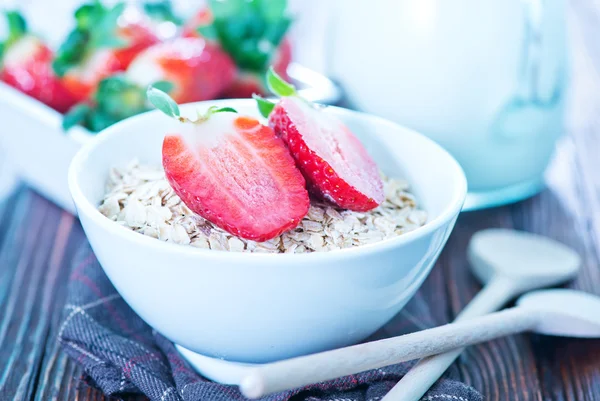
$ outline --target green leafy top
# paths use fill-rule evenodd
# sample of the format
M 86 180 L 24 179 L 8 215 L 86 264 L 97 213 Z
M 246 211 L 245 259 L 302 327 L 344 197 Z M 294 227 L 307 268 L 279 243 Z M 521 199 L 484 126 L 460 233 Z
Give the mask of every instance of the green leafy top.
M 9 47 L 28 33 L 27 24 L 25 18 L 17 11 L 7 11 L 4 13 L 7 20 L 8 31 L 8 35 L 6 39 L 0 43 L 0 59 L 2 58 L 4 53 Z
M 75 11 L 76 26 L 67 37 L 58 50 L 53 65 L 54 70 L 58 76 L 64 76 L 69 69 L 83 60 L 92 52 L 96 49 L 103 48 L 122 48 L 127 46 L 129 42 L 117 36 L 118 20 L 125 8 L 125 3 L 120 2 L 110 8 L 104 6 L 99 0 L 96 0 L 92 3 L 83 5 Z
M 287 82 L 275 72 L 273 67 L 270 66 L 266 75 L 266 80 L 269 90 L 275 95 L 279 97 L 297 96 L 298 94 L 295 87 L 291 84 Z M 268 118 L 270 114 L 275 106 L 275 103 L 261 97 L 261 96 L 254 94 L 253 97 L 256 100 L 259 111 L 263 117 Z
M 150 86 L 147 90 L 147 97 L 149 101 L 154 107 L 170 117 L 175 118 L 182 122 L 201 123 L 209 119 L 212 114 L 224 112 L 230 112 L 237 113 L 237 111 L 230 107 L 224 107 L 212 106 L 203 114 L 198 114 L 197 120 L 191 120 L 183 116 L 182 118 L 179 107 L 175 101 L 166 93 L 163 90 L 159 89 L 155 86 Z
M 146 88 L 130 82 L 124 75 L 116 75 L 104 79 L 100 82 L 92 102 L 82 103 L 72 108 L 65 116 L 63 120 L 63 128 L 66 130 L 74 126 L 79 124 L 83 125 L 94 132 L 98 132 L 115 123 L 124 119 L 150 110 L 146 97 Z M 173 86 L 170 82 L 164 81 L 154 83 L 154 87 L 159 88 L 167 93 L 172 90 Z
M 198 30 L 201 35 L 211 39 L 214 38 L 218 40 L 221 46 L 234 60 L 240 68 L 262 74 L 270 63 L 274 54 L 285 35 L 292 21 L 287 14 L 287 0 L 209 0 L 208 4 L 213 15 L 213 21 L 211 25 L 199 27 Z
M 143 8 L 146 15 L 152 19 L 161 22 L 166 21 L 171 22 L 177 25 L 181 25 L 183 22 L 181 18 L 175 14 L 170 0 L 163 0 L 161 1 L 147 1 L 143 4 Z

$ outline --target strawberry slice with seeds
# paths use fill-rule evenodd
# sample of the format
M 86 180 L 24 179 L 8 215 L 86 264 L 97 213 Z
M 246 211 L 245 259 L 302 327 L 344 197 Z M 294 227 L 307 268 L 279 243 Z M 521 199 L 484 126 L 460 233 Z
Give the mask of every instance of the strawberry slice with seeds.
M 382 203 L 384 199 L 383 183 L 377 166 L 361 143 L 344 123 L 332 114 L 298 96 L 294 87 L 281 79 L 271 67 L 267 76 L 267 82 L 272 92 L 282 97 L 278 103 L 274 104 L 257 96 L 259 109 L 264 116 L 269 118 L 269 124 L 287 145 L 295 160 L 298 167 L 305 177 L 312 192 L 323 199 L 331 202 L 339 207 L 356 211 L 368 211 Z
M 158 44 L 147 49 L 136 58 L 127 71 L 127 75 L 131 81 L 143 87 L 150 85 L 158 81 L 170 81 L 174 86 L 171 95 L 177 103 L 185 103 L 204 100 L 213 99 L 232 83 L 235 75 L 235 66 L 230 57 L 217 46 L 201 38 L 180 38 L 170 42 Z
M 167 134 L 163 144 L 163 165 L 168 180 L 174 190 L 191 210 L 221 228 L 238 237 L 258 241 L 269 240 L 292 228 L 296 227 L 309 210 L 309 199 L 303 176 L 294 165 L 294 161 L 283 143 L 270 128 L 251 117 L 240 116 L 231 108 L 212 108 L 194 122 L 181 116 L 177 104 L 163 92 L 151 87 L 148 92 L 149 101 L 162 111 L 180 122 L 174 132 Z
M 0 56 L 1 62 L 0 79 L 9 85 L 34 98 L 62 113 L 66 112 L 76 101 L 67 90 L 62 82 L 54 73 L 52 69 L 53 53 L 41 39 L 28 32 L 25 19 L 17 12 L 11 11 L 5 13 L 8 23 L 9 35 L 5 42 L 0 45 Z

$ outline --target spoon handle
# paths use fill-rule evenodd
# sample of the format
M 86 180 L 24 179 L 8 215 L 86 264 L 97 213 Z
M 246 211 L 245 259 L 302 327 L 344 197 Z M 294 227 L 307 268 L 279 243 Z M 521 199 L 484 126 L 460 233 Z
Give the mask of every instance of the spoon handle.
M 269 394 L 364 371 L 441 353 L 457 348 L 528 330 L 534 327 L 539 320 L 536 313 L 526 309 L 516 307 L 482 317 L 405 335 L 324 352 L 263 365 L 255 368 L 241 381 L 240 389 L 247 398 L 258 398 Z
M 392 389 L 381 401 L 418 401 L 441 376 L 462 352 L 465 348 L 459 348 L 442 354 L 424 358 L 415 365 Z M 501 308 L 515 294 L 516 289 L 512 281 L 499 276 L 492 279 L 472 300 L 454 320 L 457 322 L 491 313 Z

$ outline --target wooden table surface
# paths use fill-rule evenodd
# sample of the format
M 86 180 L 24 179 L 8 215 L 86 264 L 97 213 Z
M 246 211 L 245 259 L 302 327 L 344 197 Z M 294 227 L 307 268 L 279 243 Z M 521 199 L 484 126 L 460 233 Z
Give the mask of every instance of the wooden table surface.
M 490 210 L 463 214 L 435 268 L 424 285 L 422 294 L 444 294 L 445 303 L 436 308 L 438 324 L 450 321 L 481 287 L 470 275 L 466 266 L 465 249 L 471 235 L 478 230 L 490 227 L 508 227 L 542 234 L 570 245 L 582 255 L 584 263 L 581 275 L 569 286 L 600 295 L 600 13 L 596 0 L 571 0 L 569 7 L 569 19 L 572 45 L 573 77 L 567 135 L 559 145 L 556 158 L 548 172 L 548 189 L 540 195 L 518 204 Z M 14 195 L 0 203 L 0 400 L 105 400 L 104 395 L 80 382 L 81 369 L 61 352 L 55 340 L 64 301 L 69 267 L 75 251 L 86 240 L 77 219 L 23 186 Z M 557 400 L 600 401 L 600 340 L 555 339 L 533 335 L 519 335 L 468 348 L 458 363 L 461 379 L 483 393 L 487 400 Z

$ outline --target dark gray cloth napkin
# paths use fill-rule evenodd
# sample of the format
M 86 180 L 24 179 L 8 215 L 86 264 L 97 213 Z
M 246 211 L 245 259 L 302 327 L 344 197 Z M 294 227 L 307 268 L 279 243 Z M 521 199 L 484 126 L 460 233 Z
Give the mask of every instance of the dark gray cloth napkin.
M 128 393 L 144 394 L 153 401 L 183 400 L 188 401 L 211 401 L 244 400 L 237 387 L 218 384 L 207 380 L 197 374 L 178 353 L 172 343 L 154 331 L 136 315 L 118 294 L 104 273 L 90 248 L 86 245 L 78 254 L 73 265 L 64 317 L 58 336 L 64 350 L 84 368 L 89 383 L 99 388 L 108 395 L 124 396 Z M 323 401 L 378 401 L 385 395 L 409 368 L 411 364 L 399 364 L 269 396 L 263 399 L 271 401 L 298 400 Z M 439 381 L 423 399 L 427 401 L 477 401 L 483 399 L 478 392 L 462 383 L 447 379 Z M 419 318 L 423 311 L 422 304 L 415 312 L 410 305 L 406 308 L 408 319 L 401 319 L 403 330 L 407 328 L 405 322 L 412 322 L 412 331 L 429 325 L 430 317 Z

